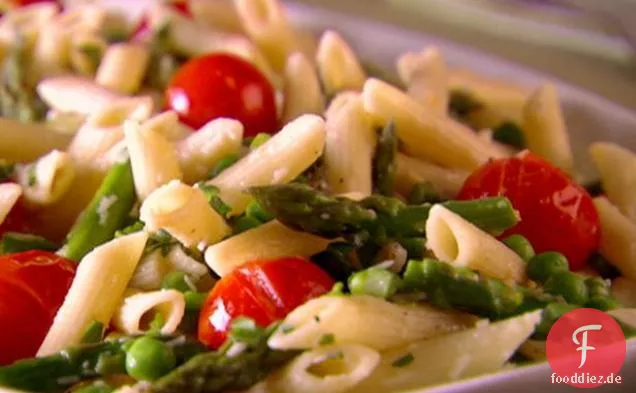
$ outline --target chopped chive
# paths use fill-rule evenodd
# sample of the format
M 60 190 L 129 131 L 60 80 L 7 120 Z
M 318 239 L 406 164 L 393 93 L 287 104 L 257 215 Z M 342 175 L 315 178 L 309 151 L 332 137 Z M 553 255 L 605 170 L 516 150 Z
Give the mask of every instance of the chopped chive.
M 322 335 L 322 336 L 319 341 L 319 345 L 329 345 L 334 343 L 335 341 L 335 337 L 333 334 L 329 333 Z
M 87 328 L 84 333 L 80 341 L 83 344 L 87 344 L 96 343 L 101 342 L 104 330 L 104 325 L 99 321 L 93 320 Z
M 290 325 L 281 325 L 281 331 L 283 334 L 287 334 L 290 333 L 295 330 L 295 327 Z
M 320 323 L 320 317 L 318 315 L 314 315 L 314 319 L 316 323 Z
M 27 183 L 29 187 L 34 187 L 37 183 L 37 178 L 35 165 L 30 165 L 27 170 Z
M 411 353 L 407 353 L 407 354 L 395 360 L 392 364 L 393 367 L 395 367 L 399 368 L 404 367 L 410 364 L 414 361 L 414 357 Z

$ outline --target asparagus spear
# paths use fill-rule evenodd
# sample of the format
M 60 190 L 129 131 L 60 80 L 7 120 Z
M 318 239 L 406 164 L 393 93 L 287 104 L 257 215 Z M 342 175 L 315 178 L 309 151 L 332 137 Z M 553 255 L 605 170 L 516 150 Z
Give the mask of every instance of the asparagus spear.
M 58 249 L 57 245 L 42 237 L 36 235 L 13 232 L 6 232 L 2 237 L 0 241 L 0 255 L 5 254 L 14 253 L 31 250 L 40 250 L 53 251 Z
M 124 225 L 135 202 L 135 193 L 130 160 L 123 162 L 115 163 L 108 173 L 89 205 L 82 213 L 67 236 L 66 243 L 60 253 L 67 258 L 78 261 L 91 250 L 113 238 L 115 232 Z
M 393 190 L 396 167 L 395 159 L 397 154 L 398 142 L 397 136 L 393 122 L 388 122 L 380 133 L 373 162 L 373 176 L 375 189 L 378 194 L 390 196 L 393 195 Z
M 375 195 L 356 201 L 346 198 L 328 196 L 306 185 L 292 184 L 255 187 L 250 189 L 251 194 L 264 209 L 287 226 L 328 238 L 342 237 L 355 240 L 371 238 L 380 244 L 389 240 L 424 236 L 426 220 L 432 205 L 427 203 L 419 205 L 406 205 L 397 198 Z M 517 214 L 508 200 L 502 196 L 471 201 L 449 201 L 441 204 L 485 230 L 494 234 L 498 234 L 518 223 Z

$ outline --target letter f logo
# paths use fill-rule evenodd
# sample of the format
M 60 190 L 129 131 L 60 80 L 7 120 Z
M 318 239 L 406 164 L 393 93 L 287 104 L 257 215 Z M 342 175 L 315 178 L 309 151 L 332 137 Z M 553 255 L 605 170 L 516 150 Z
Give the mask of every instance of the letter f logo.
M 582 326 L 575 330 L 572 335 L 572 339 L 575 344 L 580 345 L 576 350 L 581 352 L 581 362 L 578 368 L 581 368 L 585 364 L 587 351 L 596 349 L 595 347 L 587 345 L 588 341 L 588 331 L 593 330 L 597 330 L 597 331 L 602 329 L 602 325 L 597 324 L 595 325 L 588 325 Z M 582 339 L 580 343 L 578 339 L 577 335 L 582 332 Z

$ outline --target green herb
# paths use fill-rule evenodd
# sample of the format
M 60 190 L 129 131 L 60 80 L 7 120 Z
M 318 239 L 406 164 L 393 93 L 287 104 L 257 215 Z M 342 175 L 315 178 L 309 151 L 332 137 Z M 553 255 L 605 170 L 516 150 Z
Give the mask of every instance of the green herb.
M 149 236 L 146 245 L 144 249 L 144 255 L 149 255 L 158 250 L 160 250 L 162 256 L 166 256 L 169 254 L 173 247 L 180 244 L 176 239 L 165 230 L 162 229 Z
M 99 321 L 93 320 L 87 328 L 84 333 L 80 341 L 80 343 L 84 344 L 97 343 L 101 341 L 103 336 L 104 330 L 104 325 Z
M 270 139 L 271 139 L 271 135 L 270 135 L 266 133 L 258 133 L 252 140 L 249 146 L 250 150 L 254 150 L 256 149 L 265 143 Z
M 321 321 L 319 316 L 318 315 L 314 315 L 314 317 L 313 318 L 316 323 L 320 323 L 320 321 Z
M 232 231 L 233 235 L 236 235 L 246 231 L 257 227 L 263 224 L 261 221 L 256 218 L 249 215 L 243 215 L 232 220 Z
M 320 339 L 319 344 L 321 346 L 333 344 L 335 341 L 335 337 L 333 334 L 329 333 L 325 334 L 323 334 Z
M 341 282 L 336 282 L 333 286 L 331 290 L 325 295 L 328 296 L 341 296 L 345 295 L 344 290 L 344 284 Z
M 222 172 L 240 160 L 241 157 L 238 154 L 232 153 L 219 160 L 219 162 L 214 165 L 210 172 L 208 176 L 209 178 L 213 178 L 217 176 Z
M 231 211 L 231 207 L 224 202 L 219 196 L 220 190 L 219 188 L 213 185 L 200 182 L 196 184 L 198 184 L 199 189 L 201 189 L 205 195 L 208 202 L 213 209 L 220 215 L 224 217 L 227 217 Z
M 142 221 L 138 220 L 136 220 L 136 221 L 122 229 L 116 231 L 114 237 L 116 238 L 134 233 L 141 231 L 142 231 L 145 225 Z
M 87 44 L 81 46 L 78 48 L 80 52 L 87 56 L 90 62 L 92 71 L 97 69 L 102 59 L 103 53 L 102 48 L 96 45 L 92 44 Z
M 11 163 L 9 163 L 3 159 L 0 159 L 0 182 L 4 182 L 10 180 L 10 178 L 14 176 L 15 170 L 15 165 Z
M 520 150 L 526 148 L 526 143 L 524 134 L 520 127 L 514 123 L 508 121 L 501 124 L 493 129 L 493 140 L 497 141 L 504 144 L 511 146 Z
M 280 326 L 281 331 L 283 334 L 287 334 L 290 333 L 295 330 L 295 327 L 288 325 L 284 325 L 284 324 Z
M 449 107 L 448 109 L 451 116 L 456 119 L 463 122 L 467 122 L 472 114 L 483 109 L 483 104 L 476 99 L 474 97 L 471 93 L 461 90 L 453 90 L 450 94 Z
M 410 364 L 414 361 L 414 357 L 411 353 L 407 353 L 407 354 L 395 360 L 392 364 L 393 367 L 400 368 L 404 367 Z
M 35 165 L 32 164 L 28 166 L 27 173 L 27 184 L 29 187 L 33 187 L 37 185 L 37 180 L 36 169 Z
M 388 196 L 393 195 L 393 190 L 396 167 L 396 160 L 398 144 L 397 133 L 396 135 L 394 123 L 391 121 L 381 130 L 373 161 L 373 173 L 374 185 L 377 193 Z

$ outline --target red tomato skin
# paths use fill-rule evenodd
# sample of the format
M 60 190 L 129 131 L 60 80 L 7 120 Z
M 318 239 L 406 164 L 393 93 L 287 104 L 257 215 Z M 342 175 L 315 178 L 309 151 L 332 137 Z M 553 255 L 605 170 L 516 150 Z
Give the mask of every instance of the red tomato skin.
M 206 299 L 199 318 L 198 335 L 199 340 L 210 348 L 215 349 L 222 345 L 225 341 L 233 319 L 240 316 L 252 318 L 258 325 L 264 327 L 277 320 L 281 320 L 294 309 L 307 301 L 330 291 L 335 281 L 324 271 L 304 258 L 289 257 L 268 261 L 255 261 L 241 266 L 222 278 L 214 287 Z
M 502 234 L 502 238 L 514 234 L 523 235 L 531 242 L 537 253 L 548 251 L 559 251 L 567 257 L 572 270 L 579 270 L 585 267 L 589 255 L 598 248 L 600 240 L 600 228 L 598 214 L 591 198 L 584 188 L 573 182 L 567 175 L 544 160 L 530 153 L 524 152 L 519 156 L 491 161 L 474 172 L 465 182 L 458 196 L 460 200 L 475 199 L 492 196 L 504 196 L 509 198 L 515 209 L 519 211 L 521 218 L 520 224 Z
M 210 54 L 190 60 L 175 73 L 165 93 L 167 103 L 170 108 L 178 113 L 182 122 L 196 129 L 214 119 L 222 117 L 235 119 L 241 122 L 245 128 L 245 136 L 253 136 L 262 132 L 273 134 L 278 130 L 278 124 L 274 90 L 265 76 L 256 68 L 245 60 L 229 54 Z
M 75 263 L 53 253 L 36 250 L 0 256 L 0 349 L 0 364 L 8 364 L 21 358 L 34 356 L 45 336 L 72 283 L 76 271 Z
M 9 213 L 5 218 L 0 225 L 0 237 L 7 232 L 13 232 L 30 233 L 32 229 L 27 220 L 27 212 L 21 199 L 19 199 L 14 205 Z

